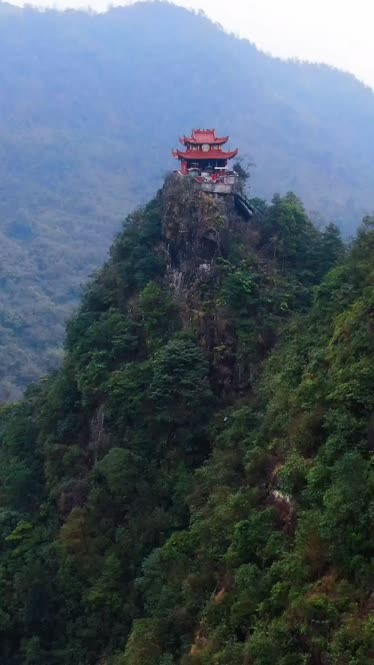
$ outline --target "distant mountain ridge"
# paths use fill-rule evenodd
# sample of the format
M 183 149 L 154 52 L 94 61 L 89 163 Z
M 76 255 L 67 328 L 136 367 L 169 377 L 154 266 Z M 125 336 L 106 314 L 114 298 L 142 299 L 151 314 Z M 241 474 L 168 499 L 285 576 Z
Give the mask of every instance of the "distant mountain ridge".
M 282 193 L 293 189 L 318 218 L 337 221 L 348 235 L 356 227 L 364 213 L 372 209 L 374 133 L 374 93 L 351 76 L 327 67 L 279 60 L 259 52 L 253 44 L 230 35 L 204 17 L 165 3 L 145 3 L 114 9 L 99 15 L 78 11 L 38 11 L 29 7 L 22 9 L 2 3 L 0 7 L 0 190 L 1 290 L 0 313 L 1 372 L 2 398 L 12 397 L 24 385 L 57 364 L 65 320 L 77 299 L 82 281 L 101 263 L 123 216 L 136 204 L 144 202 L 160 184 L 166 171 L 175 167 L 169 152 L 180 134 L 196 126 L 215 126 L 220 133 L 231 135 L 232 145 L 240 147 L 242 158 L 253 162 L 252 193 L 269 199 L 276 189 Z

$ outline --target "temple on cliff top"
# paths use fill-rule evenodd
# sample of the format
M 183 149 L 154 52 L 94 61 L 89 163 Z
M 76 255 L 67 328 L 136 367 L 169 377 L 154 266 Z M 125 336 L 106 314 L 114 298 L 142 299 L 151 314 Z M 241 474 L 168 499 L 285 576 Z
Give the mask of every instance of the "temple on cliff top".
M 238 175 L 228 167 L 228 162 L 238 154 L 238 150 L 225 151 L 224 147 L 230 137 L 218 137 L 214 129 L 194 129 L 191 136 L 180 138 L 180 142 L 186 150 L 174 150 L 172 154 L 181 164 L 179 172 L 181 176 L 190 176 L 200 185 L 202 190 L 214 194 L 230 194 L 236 191 L 238 184 Z

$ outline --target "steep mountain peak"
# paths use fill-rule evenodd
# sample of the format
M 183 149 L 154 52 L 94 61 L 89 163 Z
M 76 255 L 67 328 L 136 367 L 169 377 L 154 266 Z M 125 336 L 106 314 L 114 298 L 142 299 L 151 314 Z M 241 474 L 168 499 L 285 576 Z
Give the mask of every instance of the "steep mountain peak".
M 124 214 L 149 199 L 162 183 L 164 173 L 173 167 L 169 149 L 185 128 L 216 126 L 223 136 L 232 133 L 232 147 L 240 146 L 243 160 L 254 163 L 251 185 L 256 195 L 269 200 L 274 192 L 294 191 L 322 224 L 333 220 L 349 235 L 371 209 L 373 188 L 372 149 L 374 142 L 374 94 L 350 76 L 327 67 L 272 59 L 248 42 L 227 34 L 205 17 L 167 3 L 141 3 L 94 14 L 83 11 L 38 11 L 32 8 L 9 10 L 3 4 L 0 22 L 0 86 L 3 98 L 0 111 L 1 179 L 0 226 L 3 307 L 0 312 L 2 395 L 3 400 L 19 395 L 25 386 L 59 363 L 65 322 L 79 298 L 80 286 L 102 262 Z
M 236 209 L 234 195 L 217 198 L 203 192 L 194 179 L 171 174 L 153 200 L 129 215 L 104 267 L 88 283 L 80 308 L 68 325 L 64 365 L 59 371 L 28 390 L 22 402 L 0 409 L 0 583 L 6 592 L 0 594 L 0 659 L 6 665 L 68 665 L 72 662 L 93 665 L 244 665 L 357 662 L 371 664 L 370 517 L 368 424 L 373 408 L 372 341 L 368 322 L 372 313 L 372 220 L 368 217 L 346 257 L 336 225 L 321 231 L 312 225 L 299 199 L 292 193 L 274 196 L 271 205 L 259 199 L 249 201 L 255 213 L 249 219 Z

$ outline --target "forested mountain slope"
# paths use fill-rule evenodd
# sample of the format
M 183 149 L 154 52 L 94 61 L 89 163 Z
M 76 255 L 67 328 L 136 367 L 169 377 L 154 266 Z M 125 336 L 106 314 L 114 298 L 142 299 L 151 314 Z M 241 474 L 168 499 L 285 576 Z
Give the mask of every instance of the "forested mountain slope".
M 81 12 L 38 12 L 30 8 L 19 9 L 0 2 L 0 189 L 1 301 L 0 305 L 1 397 L 6 398 L 56 362 L 66 316 L 77 299 L 80 284 L 101 262 L 124 213 L 151 195 L 161 183 L 165 171 L 173 167 L 169 152 L 180 134 L 194 126 L 216 126 L 220 132 L 232 135 L 232 145 L 240 147 L 242 156 L 254 162 L 253 189 L 260 196 L 270 197 L 277 189 L 283 194 L 291 190 L 302 196 L 307 207 L 351 232 L 371 205 L 374 182 L 372 163 L 374 140 L 374 94 L 349 75 L 326 67 L 279 61 L 260 52 L 252 44 L 228 35 L 204 17 L 170 5 L 143 3 L 97 15 Z
M 270 206 L 256 199 L 256 216 L 248 223 L 239 216 L 231 200 L 217 201 L 198 191 L 186 179 L 168 178 L 161 193 L 144 208 L 131 215 L 111 251 L 110 259 L 86 288 L 80 310 L 68 325 L 64 366 L 59 372 L 29 390 L 21 403 L 1 408 L 0 428 L 0 657 L 2 665 L 269 665 L 370 665 L 372 652 L 370 568 L 370 525 L 373 507 L 368 458 L 373 444 L 369 425 L 373 410 L 373 219 L 366 219 L 351 249 L 345 253 L 335 226 L 322 233 L 314 228 L 296 196 L 275 197 Z

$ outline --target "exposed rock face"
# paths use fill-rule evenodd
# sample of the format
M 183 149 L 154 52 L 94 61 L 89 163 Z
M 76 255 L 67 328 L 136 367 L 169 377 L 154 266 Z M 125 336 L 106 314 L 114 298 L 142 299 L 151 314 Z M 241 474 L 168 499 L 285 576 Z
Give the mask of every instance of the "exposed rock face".
M 209 264 L 218 256 L 224 254 L 224 232 L 228 225 L 224 201 L 214 198 L 198 189 L 193 180 L 183 179 L 179 176 L 169 176 L 162 191 L 162 195 L 164 206 L 164 229 L 169 248 L 171 269 L 179 268 L 187 277 L 193 267 L 197 268 L 201 264 Z
M 236 236 L 241 239 L 244 245 L 251 246 L 251 240 L 254 232 L 235 210 L 234 196 L 215 198 L 197 188 L 194 181 L 172 174 L 166 181 L 161 193 L 163 208 L 163 228 L 167 243 L 167 284 L 174 292 L 181 311 L 184 325 L 197 331 L 201 344 L 207 351 L 210 358 L 216 389 L 227 398 L 239 389 L 241 370 L 237 363 L 237 338 L 222 301 L 217 295 L 221 287 L 223 274 L 222 263 L 228 258 L 230 237 Z
M 282 524 L 284 531 L 288 534 L 293 534 L 296 527 L 296 507 L 295 502 L 291 496 L 275 489 L 270 492 L 268 499 L 268 504 L 274 507 Z

